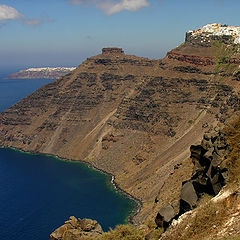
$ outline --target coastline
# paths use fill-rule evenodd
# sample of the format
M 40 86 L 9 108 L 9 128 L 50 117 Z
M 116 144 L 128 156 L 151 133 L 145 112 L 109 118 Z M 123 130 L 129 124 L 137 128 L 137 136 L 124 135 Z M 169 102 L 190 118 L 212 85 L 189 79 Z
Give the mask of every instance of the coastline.
M 9 147 L 0 146 L 0 149 L 9 149 L 20 152 L 21 153 L 35 155 L 43 155 L 55 158 L 56 159 L 59 161 L 71 162 L 76 163 L 82 163 L 86 165 L 89 168 L 93 170 L 98 171 L 110 177 L 110 182 L 115 190 L 117 192 L 123 195 L 136 203 L 136 207 L 132 210 L 131 214 L 127 217 L 127 223 L 138 225 L 134 220 L 133 220 L 136 215 L 141 211 L 143 204 L 140 200 L 135 197 L 127 192 L 119 186 L 119 184 L 115 182 L 115 176 L 112 174 L 102 169 L 98 168 L 92 164 L 86 161 L 82 160 L 77 160 L 64 158 L 57 155 L 44 153 L 31 151 L 26 151 L 22 149 L 19 148 Z

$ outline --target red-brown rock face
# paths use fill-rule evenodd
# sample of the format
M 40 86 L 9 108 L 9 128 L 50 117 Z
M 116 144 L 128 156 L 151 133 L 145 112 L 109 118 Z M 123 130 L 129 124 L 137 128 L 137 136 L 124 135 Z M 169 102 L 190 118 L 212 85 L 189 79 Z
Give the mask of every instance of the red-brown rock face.
M 169 59 L 173 59 L 178 60 L 178 61 L 192 64 L 202 66 L 206 66 L 213 65 L 215 64 L 214 59 L 210 57 L 206 57 L 190 55 L 185 55 L 177 53 L 173 51 L 167 54 L 167 56 Z

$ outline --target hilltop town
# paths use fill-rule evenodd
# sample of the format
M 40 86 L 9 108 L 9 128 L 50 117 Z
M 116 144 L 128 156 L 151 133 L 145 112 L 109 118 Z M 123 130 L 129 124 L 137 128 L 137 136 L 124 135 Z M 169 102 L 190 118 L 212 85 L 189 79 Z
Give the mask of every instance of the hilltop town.
M 186 40 L 190 39 L 199 41 L 198 44 L 201 43 L 210 43 L 212 39 L 213 40 L 218 40 L 223 41 L 226 43 L 240 44 L 240 27 L 223 25 L 221 24 L 214 23 L 212 24 L 208 24 L 197 30 L 191 30 L 186 33 Z

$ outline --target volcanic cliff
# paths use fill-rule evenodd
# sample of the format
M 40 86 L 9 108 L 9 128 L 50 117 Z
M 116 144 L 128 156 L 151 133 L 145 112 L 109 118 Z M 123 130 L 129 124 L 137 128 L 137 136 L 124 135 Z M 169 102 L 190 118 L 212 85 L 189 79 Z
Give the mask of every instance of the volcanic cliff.
M 183 44 L 169 52 L 163 60 L 152 60 L 125 54 L 121 48 L 104 48 L 101 54 L 87 59 L 74 71 L 41 88 L 4 112 L 0 116 L 0 146 L 21 149 L 25 151 L 51 154 L 74 160 L 83 160 L 98 168 L 114 175 L 116 183 L 128 193 L 141 200 L 143 205 L 141 211 L 132 219 L 138 223 L 146 223 L 152 219 L 166 202 L 173 202 L 179 199 L 182 183 L 191 177 L 193 169 L 192 162 L 188 160 L 190 155 L 189 147 L 202 138 L 204 132 L 222 123 L 240 109 L 239 88 L 240 73 L 239 66 L 240 60 L 239 43 L 234 44 L 235 36 L 228 37 L 211 35 L 207 37 L 201 34 L 187 33 L 186 40 Z

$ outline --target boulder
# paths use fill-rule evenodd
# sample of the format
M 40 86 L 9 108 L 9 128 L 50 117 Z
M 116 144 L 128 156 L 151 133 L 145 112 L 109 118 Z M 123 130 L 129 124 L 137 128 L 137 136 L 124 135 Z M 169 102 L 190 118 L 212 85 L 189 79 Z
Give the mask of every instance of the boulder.
M 224 169 L 223 171 L 222 169 L 221 176 L 224 180 L 225 184 L 229 179 L 229 175 L 228 171 Z
M 190 149 L 191 153 L 191 158 L 194 158 L 198 160 L 201 158 L 202 150 L 203 150 L 202 146 L 198 145 L 191 145 Z
M 212 157 L 214 149 L 212 146 L 211 149 L 210 147 L 204 155 L 204 157 L 208 159 L 212 159 L 213 155 Z
M 207 186 L 208 182 L 208 178 L 209 179 L 207 175 L 203 172 L 198 172 L 196 179 L 195 177 L 192 178 L 192 182 L 195 190 L 196 192 L 197 194 L 198 192 L 198 188 L 197 190 L 195 186 L 194 185 L 194 184 L 198 186 L 199 185 L 203 186 Z
M 211 184 L 213 185 L 218 183 L 219 179 L 219 173 L 217 173 L 217 175 L 216 173 L 212 179 L 211 177 Z
M 215 196 L 216 195 L 219 193 L 222 188 L 222 184 L 218 182 L 217 183 L 212 185 Z
M 201 145 L 202 146 L 204 150 L 206 150 L 212 147 L 212 144 L 210 140 L 203 139 Z
M 216 168 L 217 167 L 221 164 L 222 160 L 222 159 L 215 151 L 212 156 L 213 156 L 213 158 L 211 162 L 212 166 Z
M 196 206 L 198 199 L 198 197 L 195 190 L 193 185 L 192 182 L 185 182 L 187 183 L 183 184 L 181 192 L 181 200 L 185 201 L 187 203 L 192 207 Z
M 214 146 L 215 150 L 220 149 L 218 150 L 225 149 L 227 148 L 227 144 L 224 139 L 219 138 L 214 142 Z
M 166 207 L 161 208 L 157 215 L 155 219 L 155 223 L 156 223 L 158 227 L 163 227 L 165 229 L 170 223 L 172 219 L 176 216 L 176 212 L 174 210 L 173 206 L 172 206 L 169 204 L 165 206 Z

